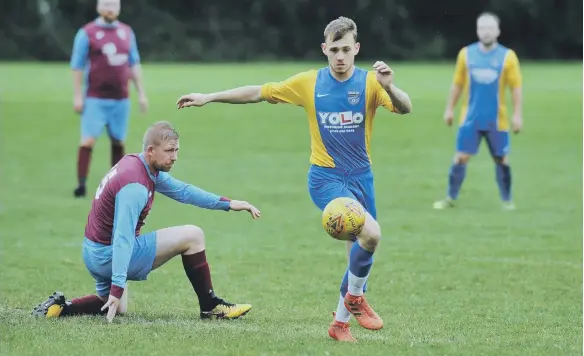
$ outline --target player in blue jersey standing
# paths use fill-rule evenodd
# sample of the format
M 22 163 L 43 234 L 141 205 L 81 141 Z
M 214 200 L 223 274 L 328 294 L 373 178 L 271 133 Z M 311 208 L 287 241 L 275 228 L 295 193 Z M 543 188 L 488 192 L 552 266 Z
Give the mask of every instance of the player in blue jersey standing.
M 143 84 L 139 54 L 134 33 L 130 26 L 118 20 L 120 9 L 120 0 L 98 0 L 97 5 L 98 18 L 82 27 L 75 36 L 70 65 L 73 72 L 74 98 L 74 110 L 81 115 L 81 141 L 78 151 L 77 172 L 78 184 L 74 192 L 75 197 L 84 197 L 86 193 L 86 180 L 88 175 L 93 146 L 105 127 L 111 142 L 111 166 L 115 165 L 124 155 L 124 141 L 126 137 L 130 113 L 128 81 L 133 81 L 137 89 L 141 111 L 147 111 L 148 102 Z
M 486 140 L 491 155 L 495 163 L 495 175 L 504 209 L 511 210 L 515 209 L 511 192 L 511 170 L 508 160 L 510 149 L 510 130 L 518 134 L 523 127 L 522 112 L 522 77 L 516 52 L 497 43 L 500 32 L 498 17 L 491 13 L 484 13 L 477 18 L 477 32 L 479 41 L 463 48 L 458 55 L 451 92 L 444 115 L 444 120 L 448 126 L 452 125 L 454 114 L 454 108 L 460 97 L 464 94 L 464 99 L 456 142 L 456 152 L 449 171 L 447 198 L 434 203 L 435 210 L 454 207 L 466 173 L 467 164 L 472 156 L 476 154 L 482 139 Z M 507 113 L 505 96 L 507 87 L 511 89 L 514 113 L 511 122 Z
M 373 179 L 370 155 L 370 143 L 374 116 L 377 108 L 381 106 L 394 113 L 407 115 L 412 108 L 409 96 L 393 84 L 394 72 L 388 65 L 380 61 L 374 63 L 372 72 L 354 66 L 354 60 L 359 51 L 360 45 L 357 41 L 357 27 L 354 21 L 345 17 L 341 17 L 329 23 L 325 29 L 322 50 L 328 61 L 328 66 L 321 69 L 302 72 L 281 82 L 246 86 L 211 94 L 192 93 L 178 98 L 177 108 L 200 106 L 213 102 L 240 104 L 261 102 L 293 104 L 304 108 L 308 118 L 312 148 L 308 178 L 308 190 L 315 205 L 322 210 L 332 200 L 339 197 L 348 197 L 358 200 L 367 210 L 366 224 L 355 242 L 349 242 L 349 264 L 341 283 L 341 293 L 334 319 L 329 328 L 329 337 L 342 341 L 355 341 L 350 331 L 348 322 L 352 313 L 362 327 L 373 330 L 381 329 L 383 321 L 368 304 L 364 296 L 365 285 L 373 262 L 373 255 L 381 238 L 381 230 L 377 220 Z

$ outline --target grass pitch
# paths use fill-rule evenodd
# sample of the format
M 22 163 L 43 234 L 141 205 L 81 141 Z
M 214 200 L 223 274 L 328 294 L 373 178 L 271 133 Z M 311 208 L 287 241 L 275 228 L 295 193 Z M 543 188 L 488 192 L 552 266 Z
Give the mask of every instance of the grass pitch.
M 137 152 L 145 128 L 155 120 L 171 120 L 181 132 L 181 151 L 173 175 L 210 191 L 253 202 L 263 211 L 262 219 L 253 222 L 247 214 L 205 211 L 158 196 L 143 232 L 178 224 L 197 224 L 206 231 L 208 255 L 217 293 L 229 301 L 253 303 L 254 309 L 243 319 L 232 322 L 203 322 L 198 319 L 198 304 L 178 259 L 152 273 L 147 282 L 129 282 L 130 313 L 109 326 L 102 317 L 82 317 L 63 320 L 33 320 L 30 309 L 57 289 L 72 297 L 93 292 L 94 285 L 81 260 L 81 243 L 90 200 L 74 200 L 76 150 L 79 137 L 79 118 L 72 111 L 71 77 L 66 64 L 0 64 L 2 157 L 0 279 L 0 355 L 163 355 L 167 354 L 226 355 L 550 355 L 580 355 L 582 348 L 582 72 L 580 64 L 523 64 L 525 87 L 524 132 L 512 138 L 511 162 L 517 211 L 507 213 L 500 208 L 493 164 L 484 145 L 470 165 L 457 209 L 434 212 L 431 202 L 445 195 L 448 168 L 454 147 L 455 128 L 446 128 L 441 120 L 453 66 L 395 64 L 396 84 L 410 93 L 415 111 L 409 116 L 392 115 L 380 109 L 376 119 L 372 145 L 378 211 L 384 239 L 378 251 L 370 279 L 369 300 L 386 322 L 379 332 L 364 331 L 353 322 L 353 333 L 361 342 L 356 345 L 337 344 L 328 338 L 327 328 L 338 300 L 338 287 L 346 265 L 345 245 L 326 236 L 320 225 L 320 214 L 309 199 L 306 184 L 309 150 L 308 126 L 302 108 L 263 104 L 236 106 L 213 104 L 203 108 L 177 111 L 174 104 L 179 95 L 193 91 L 212 91 L 240 85 L 283 79 L 313 65 L 145 65 L 144 69 L 151 110 L 142 116 L 134 104 L 127 149 Z M 95 150 L 88 185 L 92 191 L 109 167 L 109 144 L 104 135 Z

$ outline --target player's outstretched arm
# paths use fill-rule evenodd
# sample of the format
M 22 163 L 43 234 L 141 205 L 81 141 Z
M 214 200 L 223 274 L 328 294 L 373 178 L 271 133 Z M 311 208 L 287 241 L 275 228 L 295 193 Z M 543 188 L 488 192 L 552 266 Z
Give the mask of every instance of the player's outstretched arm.
M 212 102 L 217 102 L 235 104 L 240 104 L 255 103 L 265 101 L 272 104 L 283 103 L 292 104 L 298 106 L 304 106 L 308 98 L 311 98 L 312 92 L 316 78 L 316 71 L 311 71 L 313 70 L 299 73 L 280 82 L 274 82 L 266 83 L 260 86 L 256 85 L 245 86 L 220 92 L 208 94 L 193 93 L 180 97 L 177 102 L 178 109 L 191 106 L 202 106 Z
M 206 94 L 198 93 L 193 93 L 181 96 L 176 103 L 178 109 L 194 106 L 200 107 L 212 102 L 235 104 L 242 104 L 255 103 L 263 101 L 261 94 L 261 86 L 257 85 L 249 85 L 219 92 Z
M 112 243 L 112 284 L 108 301 L 101 310 L 108 309 L 107 319 L 111 322 L 115 315 L 125 288 L 126 288 L 127 273 L 132 253 L 135 240 L 135 231 L 139 216 L 146 204 L 148 199 L 148 189 L 139 183 L 130 183 L 122 188 L 116 195 L 115 204 L 115 210 Z
M 230 211 L 228 210 L 240 211 L 244 210 L 250 212 L 253 219 L 259 218 L 260 214 L 259 210 L 247 202 L 243 201 L 233 200 L 211 193 L 187 183 L 181 181 L 173 177 L 169 174 L 165 172 L 160 172 L 156 182 L 156 191 L 172 199 L 182 203 L 192 205 L 206 209 L 215 210 L 219 210 Z

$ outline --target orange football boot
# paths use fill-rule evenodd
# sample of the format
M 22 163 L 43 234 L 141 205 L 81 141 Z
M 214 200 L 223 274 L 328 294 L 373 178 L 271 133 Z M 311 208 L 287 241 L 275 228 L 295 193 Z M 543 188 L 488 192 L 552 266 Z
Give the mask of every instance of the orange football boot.
M 359 324 L 363 327 L 367 329 L 374 330 L 380 330 L 383 326 L 383 321 L 377 314 L 369 305 L 366 300 L 364 295 L 360 296 L 356 296 L 350 295 L 347 291 L 344 301 L 345 306 L 351 313 L 356 319 Z
M 348 321 L 347 323 L 335 320 L 335 312 L 333 312 L 333 320 L 330 325 L 328 332 L 330 337 L 334 339 L 339 341 L 350 342 L 354 342 L 358 341 L 352 336 L 350 330 Z

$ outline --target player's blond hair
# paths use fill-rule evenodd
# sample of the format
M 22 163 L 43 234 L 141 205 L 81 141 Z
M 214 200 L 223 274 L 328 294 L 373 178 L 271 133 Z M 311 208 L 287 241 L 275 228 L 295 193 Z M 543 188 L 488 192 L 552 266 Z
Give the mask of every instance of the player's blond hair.
M 160 121 L 151 125 L 146 131 L 143 138 L 143 149 L 145 152 L 148 146 L 159 146 L 160 144 L 169 140 L 179 140 L 179 134 L 169 122 L 165 121 Z
M 342 16 L 330 22 L 326 27 L 324 31 L 324 37 L 325 41 L 329 39 L 334 42 L 339 40 L 344 37 L 348 33 L 352 33 L 354 40 L 357 41 L 357 25 L 352 19 Z

